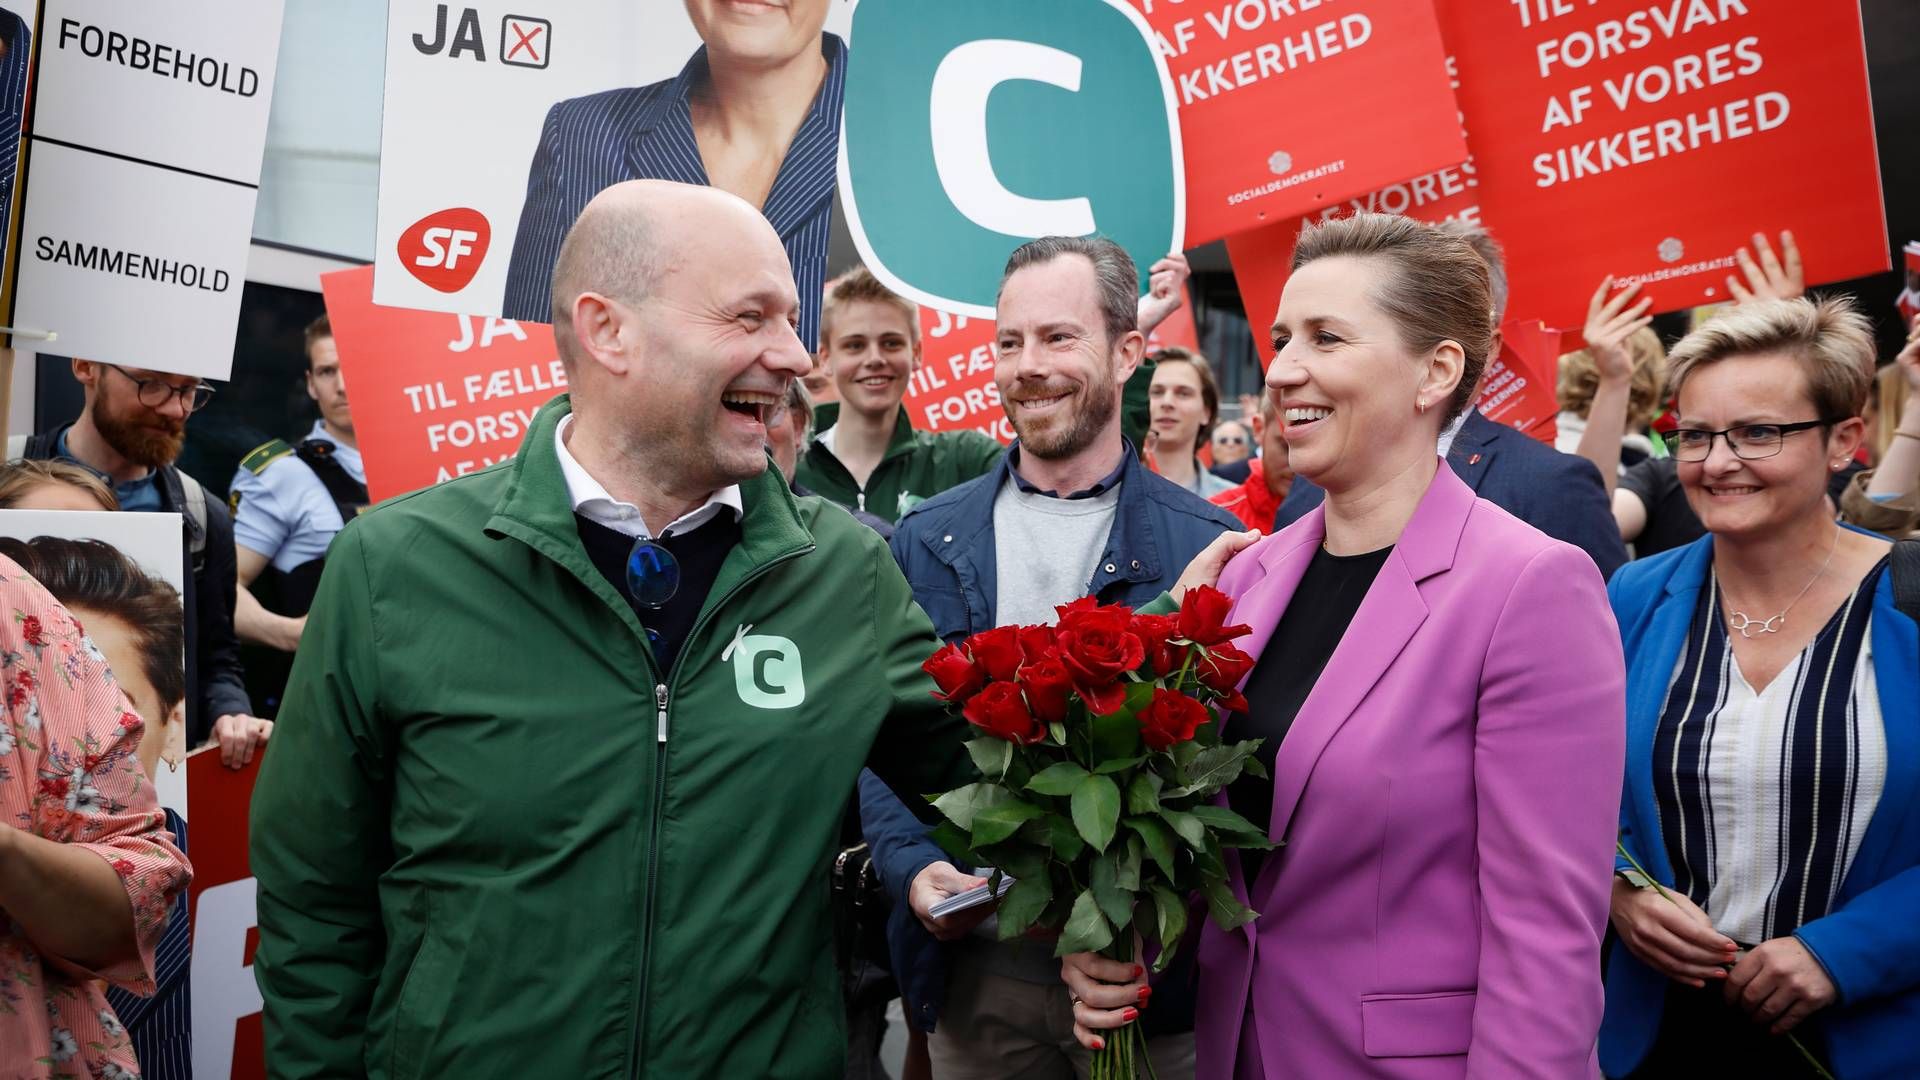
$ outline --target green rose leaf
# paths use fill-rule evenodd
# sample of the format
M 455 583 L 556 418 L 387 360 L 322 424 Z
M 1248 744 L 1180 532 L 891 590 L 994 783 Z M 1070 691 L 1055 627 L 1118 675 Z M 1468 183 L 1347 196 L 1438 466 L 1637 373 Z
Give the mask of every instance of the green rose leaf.
M 1124 771 L 1137 765 L 1146 759 L 1143 755 L 1129 758 L 1111 759 L 1100 763 L 1093 771 L 1097 774 L 1108 775 Z
M 978 849 L 977 858 L 971 865 L 988 865 L 996 867 L 1018 879 L 1044 875 L 1046 871 L 1047 855 L 1044 849 L 1038 849 L 1020 839 L 1017 839 Z
M 1101 911 L 1116 929 L 1124 929 L 1132 920 L 1133 897 L 1130 892 L 1120 888 L 1117 882 L 1117 867 L 1116 852 L 1108 851 L 1097 857 L 1092 863 L 1089 876 L 1089 889 Z
M 1247 819 L 1228 808 L 1204 803 L 1188 811 L 1219 836 L 1223 844 L 1227 846 L 1269 849 L 1275 846 L 1260 829 Z
M 1049 844 L 1057 861 L 1069 863 L 1075 861 L 1084 850 L 1085 844 L 1071 822 L 1057 816 L 1050 816 L 1044 819 L 1049 832 Z
M 1175 851 L 1172 835 L 1160 821 L 1150 817 L 1128 817 L 1125 824 L 1143 841 L 1146 852 L 1161 869 L 1166 877 L 1172 878 L 1176 876 Z
M 1186 784 L 1163 793 L 1165 798 L 1174 799 L 1193 794 L 1208 795 L 1230 784 L 1240 776 L 1249 757 L 1258 744 L 1258 740 L 1249 740 L 1232 747 L 1223 745 L 1200 749 L 1185 770 Z
M 1160 810 L 1159 793 L 1163 785 L 1163 779 L 1151 771 L 1142 771 L 1134 775 L 1128 785 L 1126 795 L 1126 811 L 1130 814 L 1152 814 Z
M 1059 762 L 1035 774 L 1026 784 L 1027 789 L 1043 795 L 1056 796 L 1070 796 L 1076 787 L 1088 774 L 1086 769 L 1072 762 Z
M 1029 930 L 1044 912 L 1052 897 L 1051 881 L 1044 870 L 1032 876 L 1018 876 L 1014 884 L 1002 898 L 998 911 L 998 932 L 1000 940 L 1011 940 L 1019 937 Z
M 1152 683 L 1132 683 L 1127 688 L 1126 705 L 1114 713 L 1092 717 L 1089 724 L 1091 750 L 1088 760 L 1098 762 L 1140 757 L 1142 747 L 1137 716 L 1139 709 L 1151 700 Z
M 1015 801 L 1014 795 L 997 785 L 986 783 L 974 783 L 953 790 L 934 799 L 932 804 L 961 829 L 971 830 L 975 817 L 980 811 L 990 807 L 1003 805 Z
M 1162 950 L 1154 965 L 1156 971 L 1163 970 L 1177 954 L 1177 945 L 1185 933 L 1188 917 L 1186 905 L 1173 890 L 1163 884 L 1155 884 L 1151 891 L 1155 915 L 1156 926 Z
M 1004 804 L 983 808 L 975 815 L 972 830 L 974 846 L 978 848 L 996 843 L 1009 837 L 1025 822 L 1042 816 L 1044 812 L 1041 808 L 1024 802 L 1011 801 Z
M 1014 747 L 1011 742 L 997 738 L 984 737 L 969 740 L 965 746 L 975 766 L 985 777 L 998 778 L 1005 774 L 1013 759 Z
M 930 838 L 958 862 L 969 865 L 978 865 L 980 860 L 973 850 L 971 839 L 967 832 L 950 822 L 942 821 L 931 830 Z
M 1142 888 L 1141 873 L 1144 856 L 1144 842 L 1137 833 L 1130 833 L 1126 838 L 1125 851 L 1116 859 L 1115 880 L 1117 887 L 1129 893 L 1138 894 Z
M 1098 951 L 1111 944 L 1114 932 L 1090 890 L 1082 890 L 1076 898 L 1055 949 L 1055 957 L 1063 957 L 1073 953 Z
M 1233 930 L 1257 918 L 1257 914 L 1238 900 L 1225 880 L 1217 878 L 1210 878 L 1204 882 L 1203 889 L 1207 899 L 1209 915 L 1216 925 L 1225 930 Z
M 1073 823 L 1081 838 L 1097 851 L 1104 851 L 1111 841 L 1117 826 L 1121 799 L 1119 789 L 1113 780 L 1105 776 L 1089 775 L 1076 786 L 1071 796 L 1070 807 Z
M 1065 746 L 1067 741 L 1067 730 L 1064 722 L 1049 722 L 1048 728 L 1050 739 L 1056 745 Z
M 1199 819 L 1189 812 L 1162 807 L 1158 815 L 1192 848 L 1197 851 L 1204 850 L 1207 842 L 1206 828 Z

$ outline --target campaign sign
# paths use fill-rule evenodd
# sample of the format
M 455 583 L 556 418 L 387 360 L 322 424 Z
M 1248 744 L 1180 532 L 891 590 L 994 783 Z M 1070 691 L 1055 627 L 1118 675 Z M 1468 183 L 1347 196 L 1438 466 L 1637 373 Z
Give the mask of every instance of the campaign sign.
M 283 0 L 167 0 L 131 5 L 104 0 L 46 0 L 34 46 L 33 109 L 21 204 L 22 230 L 12 261 L 16 276 L 10 324 L 58 334 L 63 351 L 82 358 L 219 379 L 229 375 L 279 44 Z
M 61 351 L 83 358 L 222 380 L 229 377 L 255 206 L 256 189 L 35 140 L 24 202 L 15 309 L 15 324 L 58 332 Z
M 777 5 L 634 3 L 630 0 L 453 0 L 391 0 L 388 24 L 374 287 L 375 302 L 394 307 L 550 322 L 549 285 L 561 242 L 582 208 L 604 187 L 644 177 L 726 187 L 760 206 L 792 253 L 819 251 L 792 266 L 802 296 L 822 291 L 851 0 L 803 0 Z M 711 176 L 708 156 L 725 142 L 718 133 L 729 122 L 742 127 L 785 126 L 794 130 L 774 177 Z M 738 75 L 739 97 L 722 100 L 714 88 L 716 64 Z
M 26 107 L 29 95 L 29 75 L 32 64 L 35 23 L 38 12 L 38 0 L 5 0 L 0 6 L 0 266 L 11 267 L 11 261 L 5 257 L 9 251 L 12 232 L 14 193 L 17 187 Z M 0 296 L 10 296 L 10 289 L 0 285 Z
M 1182 247 L 1186 231 L 1182 142 L 1172 81 L 1145 19 L 1124 0 L 967 0 L 887 0 L 855 8 L 839 167 L 840 196 L 852 238 L 869 270 L 890 288 L 924 306 L 989 320 L 1008 253 L 1025 241 L 1045 235 L 1104 235 L 1127 249 L 1139 266 L 1143 292 L 1151 262 Z
M 1724 279 L 1737 273 L 1735 252 L 1756 234 L 1792 230 L 1801 242 L 1809 285 L 1887 270 L 1888 252 L 1859 9 L 1854 3 L 1791 4 L 1744 0 L 1523 0 L 1494 4 L 1451 0 L 1441 5 L 1442 26 L 1464 75 L 1459 95 L 1478 170 L 1480 204 L 1506 250 L 1513 286 L 1510 312 L 1561 328 L 1579 327 L 1595 287 L 1610 273 L 1619 284 L 1642 283 L 1657 312 L 1728 299 Z
M 1327 206 L 1394 182 L 1459 163 L 1468 155 L 1448 77 L 1440 30 L 1431 0 L 1131 0 L 1149 22 L 1177 89 L 1185 171 L 1187 248 Z
M 262 745 L 250 763 L 238 771 L 223 766 L 217 747 L 202 748 L 186 757 L 193 829 L 190 852 L 195 874 L 189 888 L 190 919 L 193 930 L 190 992 L 194 1074 L 212 1080 L 264 1080 L 266 1074 L 262 1021 L 263 1000 L 251 969 L 257 942 L 256 887 L 249 861 L 249 821 L 252 793 L 270 743 Z
M 380 306 L 373 302 L 374 270 L 368 266 L 321 275 L 323 291 L 344 378 L 353 389 L 353 407 L 371 500 L 377 501 L 470 473 L 514 456 L 539 407 L 567 388 L 550 325 Z

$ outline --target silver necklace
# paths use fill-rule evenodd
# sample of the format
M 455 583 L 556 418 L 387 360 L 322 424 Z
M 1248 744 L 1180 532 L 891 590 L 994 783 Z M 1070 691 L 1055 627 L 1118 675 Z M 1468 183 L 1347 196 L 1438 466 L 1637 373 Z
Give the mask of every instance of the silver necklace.
M 1825 573 L 1837 549 L 1839 529 L 1835 526 L 1828 555 L 1822 566 L 1790 603 L 1777 614 L 1765 620 L 1755 620 L 1739 610 L 1730 610 L 1727 621 L 1729 628 L 1737 632 L 1744 638 L 1752 639 L 1755 635 L 1777 633 L 1783 627 L 1785 616 Z

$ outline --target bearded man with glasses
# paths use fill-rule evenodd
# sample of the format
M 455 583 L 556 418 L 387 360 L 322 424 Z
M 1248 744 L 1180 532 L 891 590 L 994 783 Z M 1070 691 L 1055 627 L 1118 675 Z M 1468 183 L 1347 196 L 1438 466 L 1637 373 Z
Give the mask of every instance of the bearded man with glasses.
M 188 746 L 196 747 L 212 739 L 220 745 L 224 762 L 237 769 L 247 763 L 272 732 L 272 723 L 254 716 L 246 689 L 233 620 L 237 583 L 232 521 L 220 499 L 210 499 L 199 483 L 174 466 L 185 440 L 186 419 L 208 403 L 215 389 L 192 376 L 159 372 L 76 358 L 71 367 L 84 392 L 84 406 L 77 420 L 28 438 L 22 456 L 33 460 L 63 459 L 87 469 L 113 489 L 122 511 L 179 513 L 183 521 L 183 544 L 191 570 L 185 591 Z

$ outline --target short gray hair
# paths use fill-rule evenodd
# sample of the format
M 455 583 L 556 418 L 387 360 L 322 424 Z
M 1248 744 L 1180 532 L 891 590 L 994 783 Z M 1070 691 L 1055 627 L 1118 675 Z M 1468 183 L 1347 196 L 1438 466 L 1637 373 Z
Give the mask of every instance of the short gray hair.
M 795 417 L 796 426 L 800 428 L 805 436 L 811 437 L 814 420 L 814 405 L 810 394 L 801 380 L 796 378 L 790 382 L 783 406 Z
M 660 260 L 649 211 L 631 204 L 591 203 L 568 230 L 555 262 L 550 293 L 551 320 L 561 361 L 570 368 L 574 362 L 571 308 L 583 292 L 598 292 L 632 305 L 644 301 L 656 282 Z
M 1466 241 L 1487 265 L 1496 328 L 1503 322 L 1509 295 L 1509 284 L 1501 245 L 1481 226 L 1458 219 L 1453 219 L 1435 225 L 1441 233 Z
M 1138 328 L 1138 275 L 1136 265 L 1124 249 L 1112 240 L 1101 237 L 1048 236 L 1032 240 L 1016 248 L 1008 258 L 996 295 L 996 305 L 1010 277 L 1019 270 L 1070 255 L 1083 256 L 1092 264 L 1100 309 L 1110 345 Z

